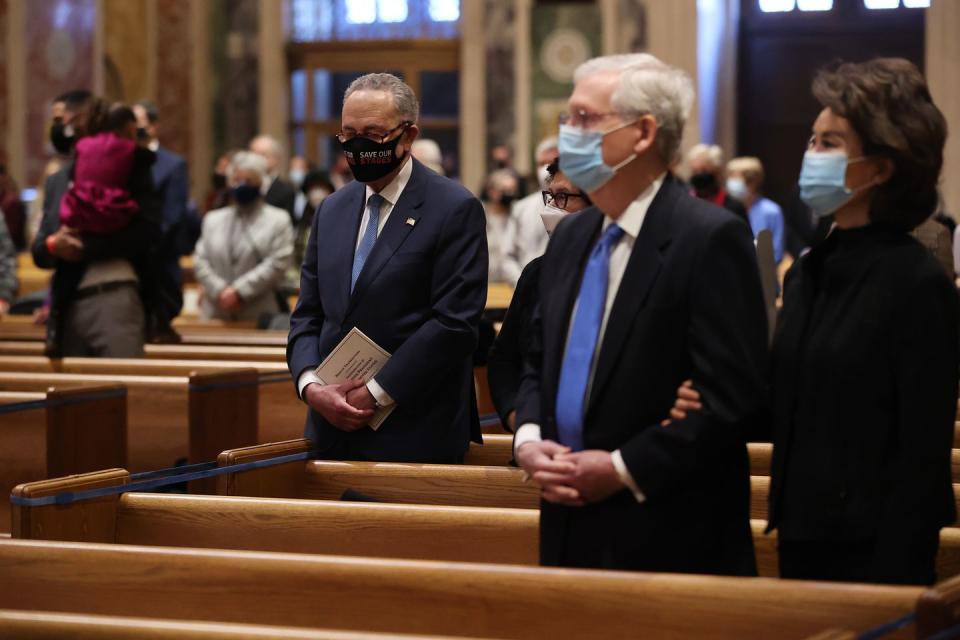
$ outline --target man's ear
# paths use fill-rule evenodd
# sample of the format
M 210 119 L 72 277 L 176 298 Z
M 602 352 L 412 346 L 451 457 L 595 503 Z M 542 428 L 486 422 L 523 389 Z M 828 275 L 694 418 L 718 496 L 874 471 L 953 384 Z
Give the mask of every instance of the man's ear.
M 404 153 L 407 154 L 411 152 L 412 145 L 419 135 L 420 131 L 419 127 L 415 124 L 412 124 L 407 127 L 401 136 L 401 144 L 404 148 Z
M 650 114 L 646 114 L 639 117 L 634 124 L 634 126 L 638 133 L 633 149 L 636 154 L 640 155 L 651 149 L 655 143 L 658 132 L 658 125 L 654 116 Z

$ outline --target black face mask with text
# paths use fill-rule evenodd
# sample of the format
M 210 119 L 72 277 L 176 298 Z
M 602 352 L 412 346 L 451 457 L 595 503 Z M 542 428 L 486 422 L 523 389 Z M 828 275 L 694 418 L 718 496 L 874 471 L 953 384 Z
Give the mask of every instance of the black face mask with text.
M 397 156 L 396 151 L 403 133 L 396 138 L 380 143 L 361 136 L 356 136 L 341 144 L 345 158 L 356 180 L 363 183 L 369 183 L 380 179 L 388 175 L 400 166 L 404 158 Z

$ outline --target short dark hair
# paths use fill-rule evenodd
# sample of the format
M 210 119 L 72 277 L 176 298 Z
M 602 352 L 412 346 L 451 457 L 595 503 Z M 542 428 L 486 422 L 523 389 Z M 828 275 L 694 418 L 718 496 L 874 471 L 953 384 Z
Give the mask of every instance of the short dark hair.
M 136 123 L 136 117 L 132 109 L 127 105 L 118 102 L 111 105 L 107 113 L 104 129 L 115 132 L 121 129 L 131 123 Z
M 554 159 L 551 163 L 547 165 L 546 170 L 551 181 L 559 171 L 559 159 Z
M 863 63 L 841 63 L 820 71 L 814 79 L 812 87 L 813 94 L 823 107 L 848 120 L 862 140 L 863 155 L 885 157 L 894 164 L 894 172 L 890 179 L 878 187 L 870 205 L 870 218 L 873 223 L 907 231 L 912 230 L 934 213 L 938 205 L 937 186 L 943 163 L 943 153 L 947 132 L 946 120 L 933 101 L 925 80 L 915 65 L 903 58 L 877 58 Z
M 54 102 L 63 102 L 69 109 L 74 110 L 83 106 L 93 98 L 93 93 L 85 89 L 74 89 L 61 94 L 54 99 Z
M 158 122 L 160 118 L 158 109 L 155 103 L 147 100 L 141 100 L 136 103 L 136 106 L 143 108 L 147 116 L 148 120 L 151 124 Z

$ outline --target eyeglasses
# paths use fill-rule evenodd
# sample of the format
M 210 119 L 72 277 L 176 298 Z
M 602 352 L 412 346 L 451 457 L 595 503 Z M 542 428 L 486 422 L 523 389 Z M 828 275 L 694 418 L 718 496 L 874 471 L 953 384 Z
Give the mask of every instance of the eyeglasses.
M 577 198 L 583 200 L 587 200 L 583 193 L 553 192 L 544 189 L 542 195 L 544 204 L 554 206 L 561 209 L 565 209 L 568 202 L 569 198 Z
M 363 134 L 359 134 L 355 132 L 340 131 L 336 136 L 339 142 L 342 144 L 358 136 L 370 140 L 379 144 L 382 144 L 388 140 L 394 132 L 406 128 L 413 124 L 411 121 L 403 121 L 397 126 L 382 134 L 374 132 L 368 132 Z
M 619 114 L 615 112 L 609 112 L 591 113 L 584 110 L 579 110 L 574 113 L 560 115 L 558 119 L 560 125 L 567 125 L 583 129 L 593 129 L 606 117 Z

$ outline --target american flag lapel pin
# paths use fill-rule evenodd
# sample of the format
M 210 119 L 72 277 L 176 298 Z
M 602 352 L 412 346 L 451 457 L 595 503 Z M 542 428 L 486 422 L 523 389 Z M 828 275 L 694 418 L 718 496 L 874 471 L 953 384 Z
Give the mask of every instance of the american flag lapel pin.
M 406 224 L 412 227 L 416 224 L 416 220 L 412 217 L 408 217 L 406 220 Z

